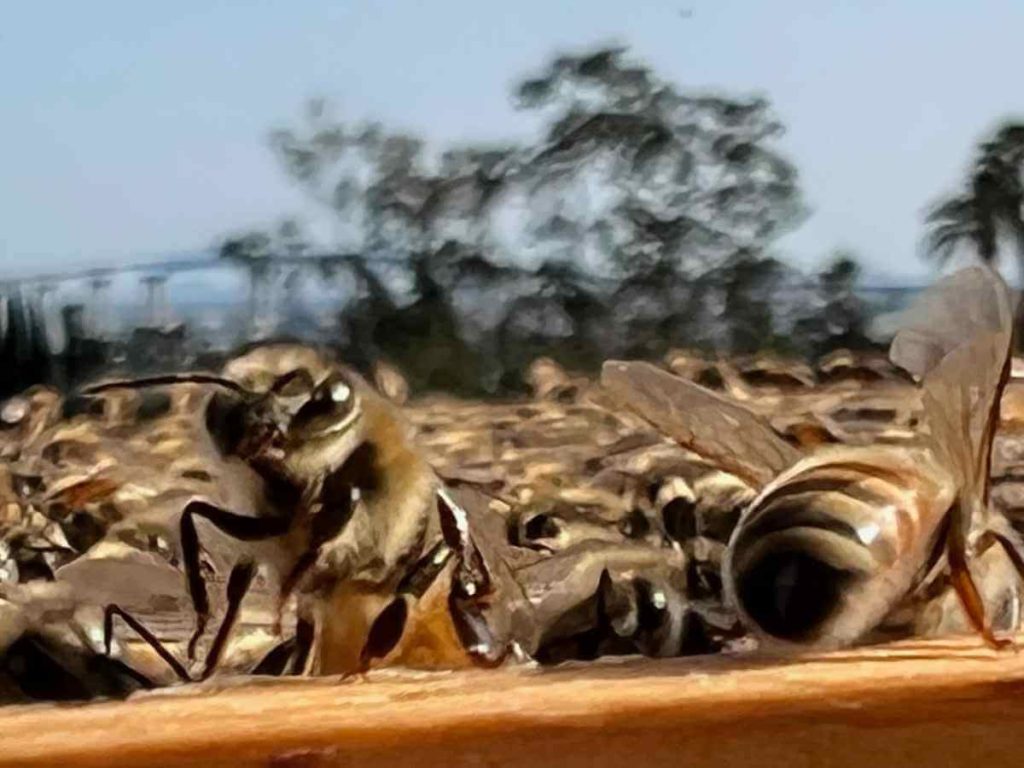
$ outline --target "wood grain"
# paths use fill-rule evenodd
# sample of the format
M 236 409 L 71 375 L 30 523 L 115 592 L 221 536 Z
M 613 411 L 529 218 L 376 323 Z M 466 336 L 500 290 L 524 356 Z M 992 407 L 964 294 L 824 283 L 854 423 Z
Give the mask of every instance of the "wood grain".
M 605 662 L 554 669 L 478 670 L 444 673 L 378 672 L 361 679 L 278 680 L 181 689 L 142 696 L 127 702 L 65 707 L 13 707 L 0 712 L 0 765 L 131 766 L 483 766 L 734 766 L 788 766 L 983 765 L 988 768 L 1019 763 L 1024 725 L 1024 654 L 989 652 L 973 638 L 951 638 L 785 660 L 712 658 Z

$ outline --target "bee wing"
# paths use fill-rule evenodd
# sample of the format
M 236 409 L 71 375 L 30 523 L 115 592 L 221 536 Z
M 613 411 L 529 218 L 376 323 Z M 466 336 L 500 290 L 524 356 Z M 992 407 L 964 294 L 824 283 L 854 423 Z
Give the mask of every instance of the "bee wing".
M 511 547 L 508 543 L 505 520 L 501 514 L 491 510 L 487 495 L 467 488 L 439 492 L 438 505 L 444 541 L 456 553 L 456 571 L 454 575 L 449 606 L 460 640 L 478 662 L 487 665 L 499 663 L 515 644 L 536 635 L 536 623 L 531 606 L 514 576 L 516 570 L 540 558 L 536 553 Z
M 602 368 L 601 383 L 625 406 L 676 441 L 718 464 L 722 468 L 757 486 L 762 486 L 800 459 L 802 454 L 775 434 L 768 423 L 741 405 L 693 383 L 644 362 L 607 361 Z
M 914 303 L 904 317 L 902 327 L 893 340 L 890 350 L 890 359 L 922 382 L 924 408 L 931 432 L 932 448 L 936 456 L 950 471 L 968 508 L 984 514 L 988 493 L 988 479 L 991 444 L 998 419 L 998 406 L 1009 372 L 1013 324 L 1012 301 L 1006 284 L 992 269 L 976 265 L 960 271 L 938 282 Z

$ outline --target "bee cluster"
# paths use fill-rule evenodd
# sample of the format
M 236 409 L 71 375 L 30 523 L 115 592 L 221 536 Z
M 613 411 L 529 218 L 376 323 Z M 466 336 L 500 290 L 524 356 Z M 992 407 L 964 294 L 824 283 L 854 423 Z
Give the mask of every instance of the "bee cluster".
M 812 369 L 765 359 L 723 361 L 675 351 L 662 364 L 606 362 L 599 382 L 570 376 L 550 360 L 538 360 L 527 373 L 536 397 L 516 403 L 469 403 L 435 395 L 410 401 L 399 372 L 381 364 L 370 383 L 321 350 L 294 344 L 259 344 L 230 360 L 221 371 L 102 381 L 69 395 L 38 386 L 0 405 L 0 700 L 83 699 L 226 675 L 347 675 L 383 665 L 442 668 L 533 660 L 543 664 L 613 655 L 672 656 L 742 650 L 754 644 L 818 650 L 893 637 L 975 630 L 995 647 L 1019 626 L 1021 544 L 1013 524 L 1024 509 L 1024 444 L 1010 357 L 1012 318 L 1008 290 L 990 270 L 972 267 L 940 282 L 909 315 L 887 358 L 836 351 Z

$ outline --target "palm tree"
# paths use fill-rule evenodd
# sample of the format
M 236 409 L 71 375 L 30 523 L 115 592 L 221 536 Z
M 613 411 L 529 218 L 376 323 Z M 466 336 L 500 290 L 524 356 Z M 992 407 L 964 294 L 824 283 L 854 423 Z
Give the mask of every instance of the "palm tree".
M 1024 198 L 1024 124 L 1007 123 L 998 130 L 990 140 L 981 143 L 963 191 L 937 202 L 928 213 L 926 220 L 929 230 L 926 241 L 927 252 L 941 263 L 948 262 L 961 245 L 968 245 L 982 261 L 993 265 L 998 261 L 1000 240 L 1008 236 L 1015 241 L 1018 261 L 1024 273 L 1024 216 L 1022 209 Z
M 1020 275 L 1024 278 L 1024 124 L 1010 122 L 998 129 L 991 139 L 981 143 L 963 191 L 936 203 L 927 215 L 926 222 L 929 229 L 925 242 L 927 253 L 941 264 L 950 261 L 961 245 L 968 245 L 982 262 L 995 266 L 999 260 L 1000 243 L 1008 239 L 1014 242 Z M 1017 344 L 1024 344 L 1024 304 L 1018 308 L 1017 325 Z

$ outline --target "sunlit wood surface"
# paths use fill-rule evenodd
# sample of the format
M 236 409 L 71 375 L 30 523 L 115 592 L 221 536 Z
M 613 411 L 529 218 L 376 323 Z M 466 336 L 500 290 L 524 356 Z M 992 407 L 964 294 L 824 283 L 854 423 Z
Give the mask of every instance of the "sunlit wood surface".
M 802 766 L 969 765 L 986 767 L 1019 765 L 1024 747 L 1024 654 L 988 651 L 971 638 L 953 638 L 787 660 L 715 658 L 617 662 L 550 670 L 500 670 L 426 674 L 378 672 L 364 679 L 274 681 L 149 694 L 127 702 L 68 707 L 12 707 L 0 713 L 0 765 L 129 766 L 499 766 L 760 766 Z

